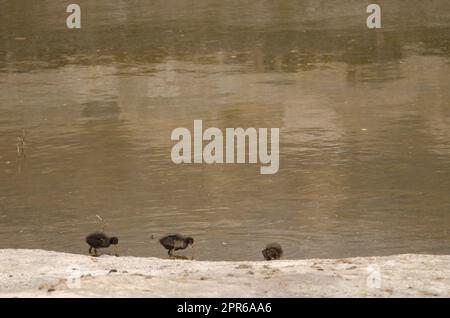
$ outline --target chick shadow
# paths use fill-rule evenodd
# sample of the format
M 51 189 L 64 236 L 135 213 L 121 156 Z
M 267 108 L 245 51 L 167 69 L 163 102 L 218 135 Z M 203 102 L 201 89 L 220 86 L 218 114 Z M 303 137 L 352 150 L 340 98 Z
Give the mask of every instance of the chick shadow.
M 89 256 L 94 257 L 99 257 L 104 255 L 111 256 L 119 257 L 121 256 L 117 253 L 111 253 L 105 252 L 105 253 L 89 254 Z
M 194 260 L 194 257 L 193 256 L 189 256 L 188 258 L 188 256 L 180 255 L 171 255 L 173 256 L 169 256 L 169 259 L 174 260 Z

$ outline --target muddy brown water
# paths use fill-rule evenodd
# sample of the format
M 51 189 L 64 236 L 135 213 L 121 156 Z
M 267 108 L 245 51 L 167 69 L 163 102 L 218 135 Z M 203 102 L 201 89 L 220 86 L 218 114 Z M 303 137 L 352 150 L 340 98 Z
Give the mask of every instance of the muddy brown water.
M 265 244 L 276 241 L 283 245 L 286 258 L 338 257 L 416 253 L 449 253 L 450 200 L 450 1 L 415 1 L 381 1 L 383 30 L 366 29 L 366 1 L 105 1 L 76 1 L 82 8 L 82 30 L 68 30 L 65 26 L 65 1 L 0 1 L 0 248 L 38 248 L 86 254 L 85 234 L 100 229 L 119 236 L 121 255 L 166 257 L 156 238 L 165 233 L 178 232 L 195 237 L 195 249 L 180 253 L 204 260 L 258 260 Z M 177 127 L 192 128 L 194 119 L 202 119 L 205 127 L 280 127 L 280 171 L 274 175 L 259 175 L 259 165 L 174 165 L 170 158 L 172 130 Z M 17 156 L 16 139 L 25 131 L 25 157 Z

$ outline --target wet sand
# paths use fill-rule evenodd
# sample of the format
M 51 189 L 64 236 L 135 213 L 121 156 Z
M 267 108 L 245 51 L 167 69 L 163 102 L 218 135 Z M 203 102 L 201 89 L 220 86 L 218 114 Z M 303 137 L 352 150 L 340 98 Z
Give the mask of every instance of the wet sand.
M 4 249 L 0 251 L 0 297 L 450 297 L 450 255 L 423 255 L 411 254 L 377 257 L 362 257 L 339 259 L 320 259 L 243 262 L 216 262 L 160 259 L 154 258 L 102 256 L 96 257 L 39 250 L 26 250 Z

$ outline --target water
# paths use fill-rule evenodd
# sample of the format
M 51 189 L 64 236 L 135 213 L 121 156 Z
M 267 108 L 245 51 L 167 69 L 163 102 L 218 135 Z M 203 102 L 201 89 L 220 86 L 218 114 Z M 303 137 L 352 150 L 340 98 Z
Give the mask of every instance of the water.
M 450 5 L 447 0 L 421 1 L 381 1 L 383 30 L 368 30 L 365 25 L 365 1 L 134 1 L 76 1 L 82 8 L 82 30 L 66 30 L 66 1 L 0 1 L 0 19 L 0 248 L 39 248 L 87 254 L 85 235 L 100 228 L 120 237 L 121 255 L 166 257 L 156 238 L 166 233 L 178 232 L 195 237 L 194 258 L 202 260 L 258 260 L 265 244 L 276 240 L 284 246 L 286 258 L 338 257 L 416 253 L 448 254 L 450 217 Z M 176 127 L 193 127 L 193 119 L 202 119 L 205 127 L 280 127 L 280 171 L 274 175 L 259 175 L 259 165 L 174 165 L 170 158 L 170 132 Z M 17 157 L 16 139 L 25 130 L 26 158 Z

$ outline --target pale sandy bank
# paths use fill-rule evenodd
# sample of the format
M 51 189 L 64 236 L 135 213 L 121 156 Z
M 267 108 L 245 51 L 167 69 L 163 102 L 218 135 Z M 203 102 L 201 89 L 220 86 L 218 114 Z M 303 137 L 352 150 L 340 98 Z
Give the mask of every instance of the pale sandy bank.
M 39 250 L 19 250 L 8 249 L 0 251 L 0 297 L 196 297 L 424 297 L 450 297 L 450 256 L 420 255 L 399 255 L 383 257 L 364 257 L 341 259 L 288 260 L 265 262 L 219 262 L 168 260 L 151 258 L 102 256 L 97 258 L 86 256 Z

